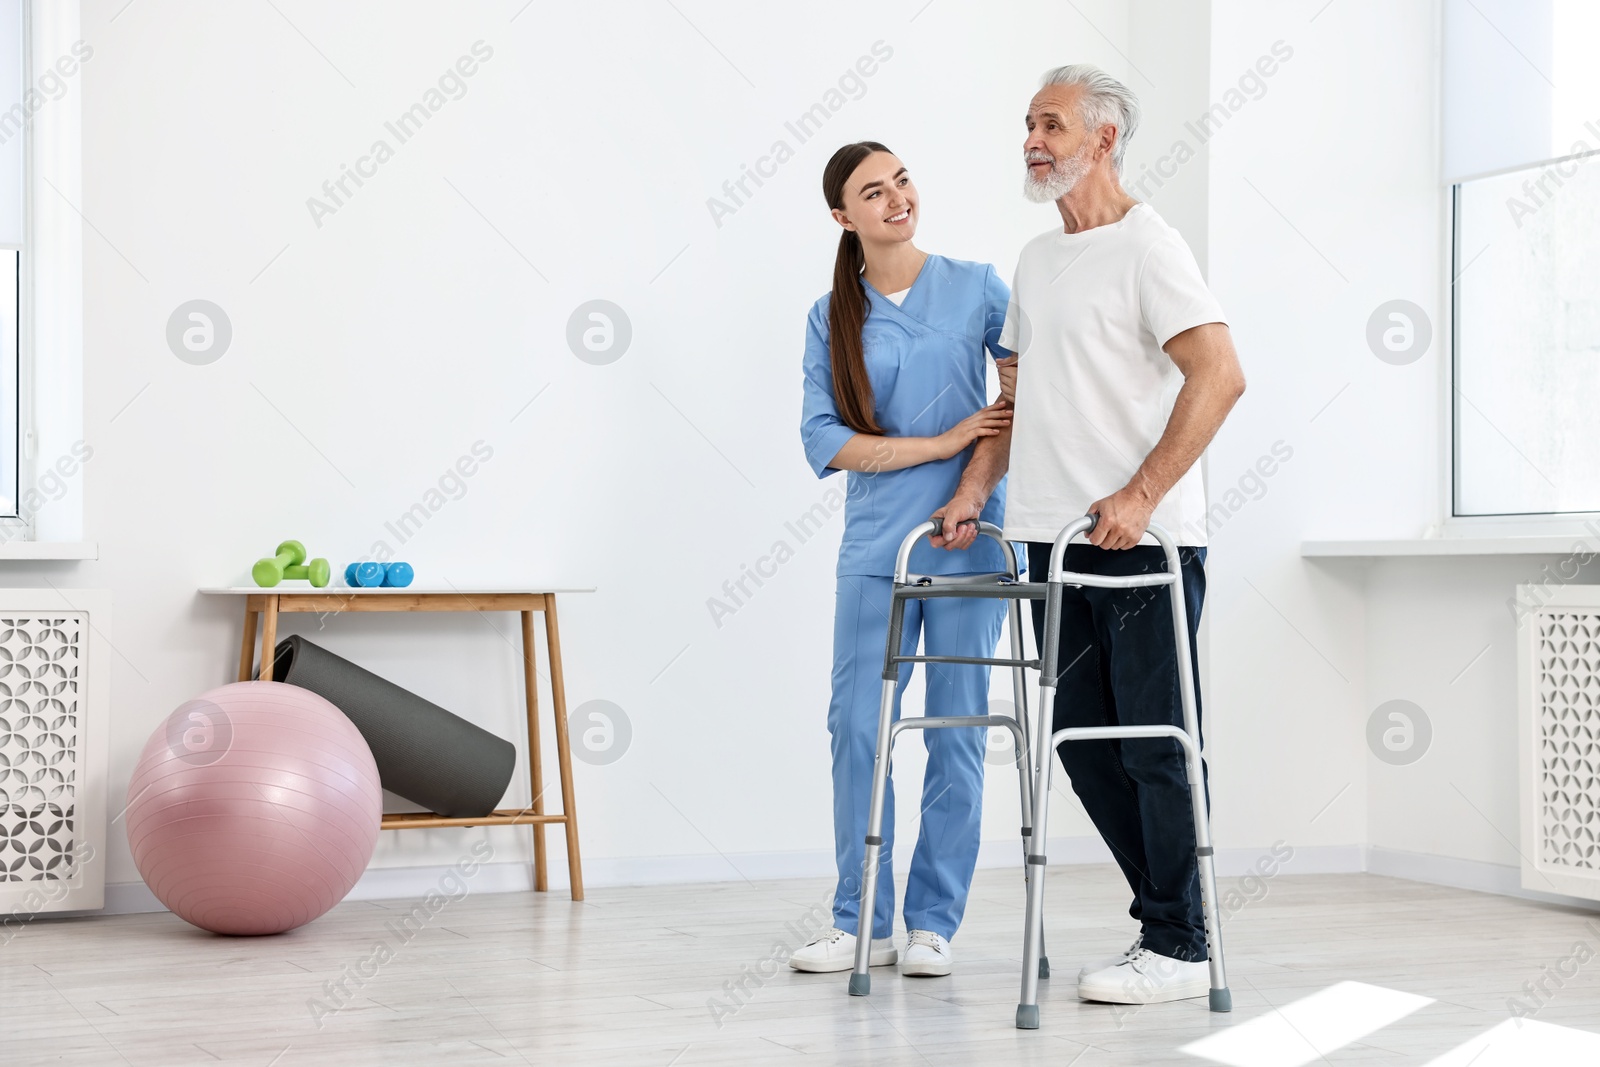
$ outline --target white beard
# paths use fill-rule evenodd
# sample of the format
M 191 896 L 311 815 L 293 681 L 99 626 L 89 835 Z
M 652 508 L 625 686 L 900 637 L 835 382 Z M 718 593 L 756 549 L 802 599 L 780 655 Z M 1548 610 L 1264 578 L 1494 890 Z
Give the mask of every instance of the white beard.
M 1042 179 L 1036 179 L 1031 171 L 1025 171 L 1024 182 L 1024 196 L 1031 201 L 1041 203 L 1054 202 L 1068 195 L 1089 171 L 1090 165 L 1084 158 L 1084 147 L 1067 159 L 1057 159 L 1046 177 Z

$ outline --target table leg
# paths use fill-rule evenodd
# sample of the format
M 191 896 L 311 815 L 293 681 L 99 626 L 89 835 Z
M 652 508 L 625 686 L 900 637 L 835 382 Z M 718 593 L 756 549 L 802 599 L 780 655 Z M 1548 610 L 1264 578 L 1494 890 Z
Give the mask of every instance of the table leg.
M 258 613 L 251 609 L 248 600 L 245 611 L 244 628 L 239 665 L 239 681 L 250 681 L 252 675 L 254 663 Z
M 544 597 L 545 607 L 545 623 L 548 649 L 553 708 L 561 785 L 565 835 L 567 847 L 572 900 L 583 900 L 582 878 L 567 722 L 567 715 L 555 596 L 547 593 Z
M 531 793 L 531 810 L 535 816 L 544 815 L 541 747 L 539 734 L 536 659 L 533 611 L 524 609 L 521 613 L 523 663 Z M 541 820 L 531 824 L 534 847 L 534 890 L 542 892 L 548 890 L 548 882 L 545 825 Z
M 265 599 L 265 609 L 262 613 L 262 631 L 260 679 L 266 681 L 272 680 L 273 663 L 277 638 L 277 628 L 279 609 L 279 598 L 275 595 L 268 595 Z

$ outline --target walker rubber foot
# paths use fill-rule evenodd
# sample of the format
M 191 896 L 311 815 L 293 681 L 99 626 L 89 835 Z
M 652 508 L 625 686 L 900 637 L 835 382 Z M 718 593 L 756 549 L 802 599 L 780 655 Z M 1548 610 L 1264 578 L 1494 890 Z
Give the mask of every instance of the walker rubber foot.
M 870 995 L 871 987 L 871 976 L 867 974 L 852 974 L 849 981 L 849 995 L 854 996 L 865 996 Z
M 1039 1029 L 1040 1023 L 1039 1009 L 1037 1005 L 1019 1005 L 1016 1012 L 1016 1029 Z
M 1232 1006 L 1230 989 L 1210 989 L 1209 998 L 1209 1007 L 1212 1012 L 1230 1012 Z
M 1050 965 L 1047 957 L 1041 957 L 1039 964 L 1039 972 L 1038 977 L 1041 979 L 1048 979 L 1050 976 Z

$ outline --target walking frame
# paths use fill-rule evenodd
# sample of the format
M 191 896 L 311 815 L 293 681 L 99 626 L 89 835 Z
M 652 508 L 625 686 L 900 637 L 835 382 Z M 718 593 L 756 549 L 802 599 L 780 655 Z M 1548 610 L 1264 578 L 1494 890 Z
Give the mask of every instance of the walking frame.
M 870 995 L 869 961 L 884 807 L 893 743 L 904 729 L 1003 727 L 1012 734 L 1019 772 L 1026 899 L 1021 992 L 1015 1018 L 1017 1029 L 1039 1028 L 1038 981 L 1051 975 L 1043 937 L 1045 843 L 1054 750 L 1066 741 L 1171 738 L 1183 749 L 1190 791 L 1210 974 L 1209 1008 L 1215 1012 L 1231 1011 L 1231 995 L 1226 983 L 1221 931 L 1181 565 L 1175 543 L 1166 531 L 1152 523 L 1147 529 L 1164 550 L 1165 571 L 1120 577 L 1065 571 L 1065 549 L 1072 539 L 1093 529 L 1096 516 L 1085 516 L 1067 525 L 1054 540 L 1045 582 L 1021 582 L 1015 551 L 997 525 L 977 522 L 978 533 L 1000 544 L 1008 568 L 1003 573 L 960 576 L 909 575 L 909 554 L 920 538 L 940 534 L 943 523 L 937 519 L 920 524 L 902 541 L 897 555 L 884 667 L 877 747 L 863 867 L 855 959 L 849 982 L 850 995 Z M 1063 596 L 1066 586 L 1123 589 L 1165 585 L 1170 589 L 1183 726 L 1078 727 L 1052 731 L 1052 715 L 1059 676 L 1058 647 Z M 1011 658 L 900 654 L 906 599 L 970 597 L 1008 600 Z M 901 663 L 949 663 L 1012 668 L 1015 714 L 892 718 Z M 1020 604 L 1024 599 L 1045 601 L 1044 642 L 1037 659 L 1025 659 Z M 1041 670 L 1038 724 L 1029 726 L 1025 670 Z

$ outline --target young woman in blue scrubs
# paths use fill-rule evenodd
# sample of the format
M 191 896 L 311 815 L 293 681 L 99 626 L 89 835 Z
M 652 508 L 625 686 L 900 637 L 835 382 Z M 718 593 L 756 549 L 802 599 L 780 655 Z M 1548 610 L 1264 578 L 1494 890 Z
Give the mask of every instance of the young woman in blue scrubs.
M 1010 294 L 991 266 L 930 255 L 913 245 L 920 207 L 917 192 L 902 162 L 879 142 L 861 142 L 836 151 L 823 173 L 824 196 L 841 233 L 831 293 L 818 300 L 808 315 L 801 433 L 807 459 L 819 477 L 849 472 L 845 524 L 837 573 L 830 727 L 838 881 L 834 898 L 834 928 L 791 955 L 790 966 L 803 971 L 839 971 L 852 967 L 878 722 L 882 666 L 896 550 L 906 533 L 949 501 L 977 439 L 1009 430 L 1011 411 L 1002 401 L 987 405 L 986 348 L 1000 358 L 1011 354 L 996 345 Z M 943 975 L 951 972 L 950 942 L 962 918 L 979 844 L 986 731 L 977 729 L 929 731 L 919 836 L 906 880 L 903 916 L 909 933 L 902 974 Z M 998 600 L 952 598 L 907 603 L 904 649 L 913 654 L 920 634 L 928 654 L 992 657 L 1006 607 Z M 927 715 L 988 714 L 988 667 L 933 663 L 925 672 Z M 872 966 L 894 965 L 893 789 L 886 796 L 882 858 L 872 925 Z M 947 551 L 924 541 L 911 554 L 911 571 L 927 574 L 986 573 L 1004 569 L 1001 551 L 991 539 L 981 539 L 967 551 Z M 999 525 L 1004 509 L 1003 486 L 991 496 L 981 518 Z M 906 664 L 898 682 L 902 694 L 911 672 Z

